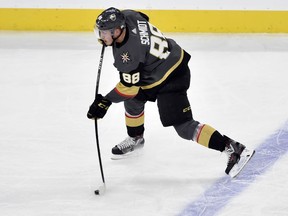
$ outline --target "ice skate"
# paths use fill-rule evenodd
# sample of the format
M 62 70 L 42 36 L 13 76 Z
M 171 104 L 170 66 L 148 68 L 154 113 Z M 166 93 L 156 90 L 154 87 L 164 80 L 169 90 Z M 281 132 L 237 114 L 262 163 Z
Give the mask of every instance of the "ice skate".
M 120 143 L 114 147 L 112 149 L 112 154 L 111 159 L 115 160 L 119 159 L 123 159 L 129 157 L 133 155 L 136 155 L 135 151 L 139 150 L 139 149 L 143 148 L 145 140 L 144 140 L 143 136 L 139 136 L 135 137 L 128 137 Z
M 254 150 L 250 150 L 246 148 L 246 146 L 227 137 L 225 135 L 225 138 L 227 138 L 227 141 L 225 149 L 225 153 L 227 154 L 228 158 L 227 169 L 226 167 L 225 173 L 229 175 L 233 178 L 238 175 L 250 159 L 253 155 L 255 152 Z
M 227 140 L 226 146 L 225 149 L 225 153 L 227 154 L 228 158 L 227 167 L 225 171 L 226 174 L 229 174 L 230 171 L 236 163 L 238 163 L 240 156 L 242 152 L 242 151 L 247 147 L 242 144 L 231 139 L 225 136 L 224 136 Z

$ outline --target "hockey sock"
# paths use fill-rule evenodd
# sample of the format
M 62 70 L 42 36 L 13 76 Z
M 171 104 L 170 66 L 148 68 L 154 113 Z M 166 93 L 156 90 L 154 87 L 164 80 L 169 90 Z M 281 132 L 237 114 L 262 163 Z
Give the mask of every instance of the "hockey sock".
M 127 130 L 128 135 L 131 137 L 135 137 L 143 134 L 144 132 L 144 112 L 138 115 L 131 115 L 126 112 L 125 117 L 126 124 Z
M 204 124 L 199 124 L 195 131 L 193 138 L 193 140 L 202 145 L 206 147 L 220 151 L 224 151 L 225 147 L 225 138 L 215 129 L 208 125 Z

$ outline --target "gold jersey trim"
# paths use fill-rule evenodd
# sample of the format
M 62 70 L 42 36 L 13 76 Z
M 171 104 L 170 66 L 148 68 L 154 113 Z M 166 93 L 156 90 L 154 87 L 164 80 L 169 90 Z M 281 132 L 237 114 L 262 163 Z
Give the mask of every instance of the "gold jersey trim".
M 166 80 L 169 75 L 180 65 L 183 59 L 184 55 L 184 51 L 185 50 L 181 49 L 181 56 L 177 63 L 172 66 L 161 79 L 156 82 L 153 83 L 149 85 L 143 86 L 140 87 L 144 90 L 149 89 L 150 89 L 161 84 L 162 82 Z
M 125 97 L 132 97 L 136 96 L 139 90 L 139 88 L 140 87 L 136 86 L 127 87 L 120 82 L 116 85 L 115 89 L 118 94 Z

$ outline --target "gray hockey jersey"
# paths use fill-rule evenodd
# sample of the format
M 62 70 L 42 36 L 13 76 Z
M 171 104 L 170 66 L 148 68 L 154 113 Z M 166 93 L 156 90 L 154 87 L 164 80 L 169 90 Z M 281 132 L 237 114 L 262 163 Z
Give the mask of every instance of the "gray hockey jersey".
M 123 11 L 126 21 L 126 33 L 124 41 L 120 44 L 114 42 L 113 47 L 114 65 L 119 72 L 120 77 L 120 81 L 112 91 L 108 95 L 104 96 L 112 102 L 119 102 L 136 96 L 141 87 L 141 91 L 147 91 L 161 85 L 181 63 L 184 56 L 184 52 L 178 44 L 174 40 L 166 38 L 155 26 L 148 22 L 147 18 L 140 13 L 132 10 L 125 10 Z

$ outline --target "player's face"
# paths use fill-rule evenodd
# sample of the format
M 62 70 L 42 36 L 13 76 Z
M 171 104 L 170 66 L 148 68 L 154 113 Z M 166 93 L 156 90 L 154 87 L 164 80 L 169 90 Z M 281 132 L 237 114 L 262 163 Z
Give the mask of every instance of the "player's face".
M 99 39 L 101 39 L 107 46 L 111 46 L 113 43 L 113 30 L 111 29 L 106 30 L 102 30 L 98 29 L 97 25 L 95 25 L 94 28 L 94 32 Z
M 102 41 L 108 46 L 112 45 L 113 41 L 113 30 L 99 30 L 99 36 Z

